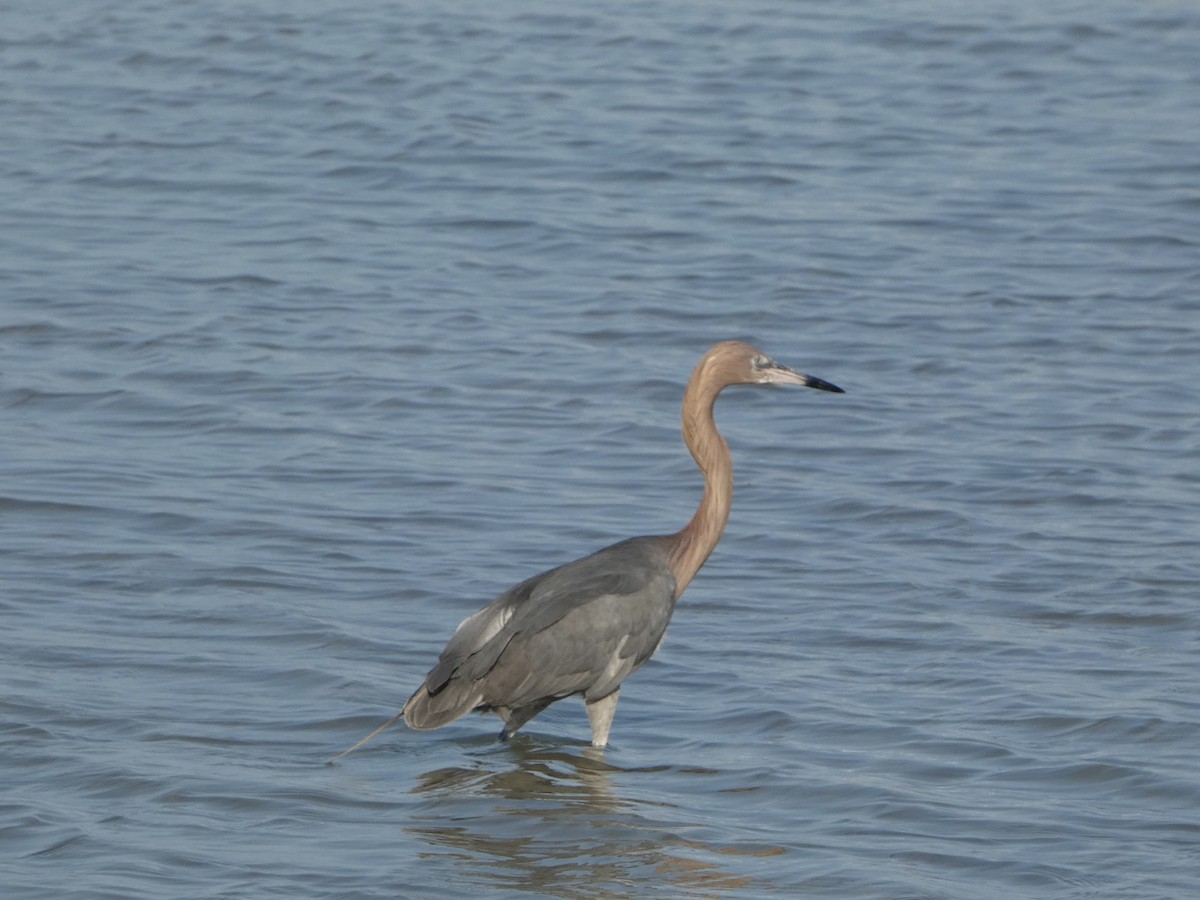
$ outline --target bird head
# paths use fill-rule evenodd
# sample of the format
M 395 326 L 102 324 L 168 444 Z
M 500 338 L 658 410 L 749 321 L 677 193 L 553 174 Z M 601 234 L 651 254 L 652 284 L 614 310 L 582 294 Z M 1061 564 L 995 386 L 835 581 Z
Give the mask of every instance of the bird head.
M 768 355 L 750 345 L 740 341 L 726 341 L 717 344 L 706 353 L 699 366 L 707 377 L 722 385 L 741 384 L 793 384 L 831 392 L 844 393 L 842 389 L 824 380 L 792 369 L 779 363 Z

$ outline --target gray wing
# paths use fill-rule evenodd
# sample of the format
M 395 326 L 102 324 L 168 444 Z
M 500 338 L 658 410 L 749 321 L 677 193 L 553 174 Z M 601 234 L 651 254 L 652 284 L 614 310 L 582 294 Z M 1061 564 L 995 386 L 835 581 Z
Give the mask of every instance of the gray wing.
M 468 618 L 458 628 L 410 705 L 425 691 L 430 704 L 429 720 L 447 721 L 477 706 L 524 706 L 539 700 L 583 692 L 590 701 L 613 692 L 627 675 L 650 658 L 660 641 L 673 611 L 675 584 L 660 539 L 636 537 L 520 583 Z M 440 704 L 433 699 L 444 690 L 448 696 Z M 426 718 L 423 711 L 413 708 L 414 718 Z

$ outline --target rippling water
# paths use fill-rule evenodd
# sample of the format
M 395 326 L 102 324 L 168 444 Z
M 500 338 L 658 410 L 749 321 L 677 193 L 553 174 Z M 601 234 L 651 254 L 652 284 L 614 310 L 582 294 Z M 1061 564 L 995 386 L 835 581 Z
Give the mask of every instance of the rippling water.
M 1200 15 L 1191 3 L 1011 3 L 958 11 L 930 3 L 389 4 L 9 3 L 1 42 L 0 517 L 4 793 L 0 811 L 0 878 L 6 897 L 569 897 L 1192 898 L 1200 884 L 1197 350 L 1200 343 Z M 608 752 L 591 752 L 581 706 L 559 703 L 507 747 L 475 716 L 432 734 L 395 729 L 334 768 L 322 764 L 399 707 L 461 618 L 512 582 L 627 535 L 675 530 L 692 514 L 700 484 L 676 430 L 682 384 L 703 349 L 724 337 L 744 337 L 849 393 L 729 391 L 718 413 L 735 455 L 739 489 L 727 538 L 683 598 L 662 653 L 626 685 Z

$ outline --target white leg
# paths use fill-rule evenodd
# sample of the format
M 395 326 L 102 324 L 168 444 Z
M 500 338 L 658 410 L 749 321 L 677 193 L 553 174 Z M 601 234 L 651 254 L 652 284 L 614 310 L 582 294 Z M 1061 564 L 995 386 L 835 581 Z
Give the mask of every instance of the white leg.
M 606 747 L 619 696 L 619 690 L 593 702 L 585 702 L 592 733 L 592 746 L 599 748 Z

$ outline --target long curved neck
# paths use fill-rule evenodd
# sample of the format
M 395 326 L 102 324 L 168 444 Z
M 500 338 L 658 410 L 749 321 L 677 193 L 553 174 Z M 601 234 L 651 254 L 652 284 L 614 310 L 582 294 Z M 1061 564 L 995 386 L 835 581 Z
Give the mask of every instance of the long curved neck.
M 701 376 L 701 367 L 697 367 L 686 389 L 683 404 L 682 429 L 685 442 L 704 476 L 704 493 L 696 513 L 684 528 L 669 537 L 670 549 L 669 565 L 676 579 L 675 597 L 679 597 L 709 556 L 720 539 L 727 522 L 732 500 L 733 485 L 732 462 L 728 446 L 716 427 L 713 414 L 714 404 L 722 385 L 705 385 Z

